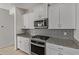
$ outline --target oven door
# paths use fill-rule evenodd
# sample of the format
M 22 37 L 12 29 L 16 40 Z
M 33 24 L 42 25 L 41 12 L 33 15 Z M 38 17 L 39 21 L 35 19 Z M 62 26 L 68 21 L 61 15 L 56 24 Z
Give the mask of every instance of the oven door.
M 41 47 L 31 44 L 31 52 L 38 55 L 45 55 L 45 48 L 43 47 Z
M 45 55 L 45 46 L 43 42 L 33 41 L 31 39 L 31 52 L 38 55 Z

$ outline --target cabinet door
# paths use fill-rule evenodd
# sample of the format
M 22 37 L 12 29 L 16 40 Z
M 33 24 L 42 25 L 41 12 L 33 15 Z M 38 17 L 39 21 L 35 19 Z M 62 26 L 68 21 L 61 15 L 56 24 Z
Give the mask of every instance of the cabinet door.
M 42 18 L 47 18 L 47 9 L 48 5 L 46 4 L 42 4 L 38 6 L 33 9 L 34 11 L 35 16 L 34 14 L 35 20 L 42 20 Z
M 41 19 L 43 18 L 47 18 L 47 9 L 48 5 L 47 4 L 43 4 L 38 7 L 39 9 L 38 13 L 39 11 L 39 17 L 40 15 Z
M 70 4 L 72 3 L 68 4 L 63 4 L 60 8 L 60 23 L 61 29 L 75 29 L 75 4 Z
M 29 17 L 28 22 L 29 29 L 34 29 L 34 13 L 32 12 L 33 13 L 29 13 Z
M 20 48 L 21 46 L 21 41 L 20 37 L 17 37 L 17 47 Z
M 24 52 L 28 53 L 29 55 L 31 51 L 30 50 L 30 46 L 31 48 L 30 43 L 30 42 L 29 38 L 25 38 L 24 43 Z
M 34 21 L 39 20 L 38 13 L 38 11 L 36 7 L 33 11 L 34 13 Z M 35 9 L 36 9 L 36 10 L 35 11 Z
M 51 5 L 50 7 L 49 5 L 49 12 L 48 17 L 49 15 L 48 19 L 49 17 L 49 29 L 59 29 L 59 6 L 55 6 Z
M 24 50 L 24 38 L 22 36 L 21 42 L 20 46 L 21 44 L 21 48 L 20 48 L 23 52 Z
M 58 50 L 57 46 L 54 45 L 49 43 L 46 43 L 46 55 L 58 55 L 60 51 Z
M 46 50 L 46 55 L 58 55 L 58 51 L 54 50 L 50 48 L 49 48 L 47 49 Z
M 31 51 L 30 46 L 31 48 L 30 43 L 30 42 L 29 38 L 23 37 L 17 37 L 17 45 L 19 49 L 29 54 L 30 54 L 30 49 Z
M 28 26 L 29 23 L 29 19 L 28 21 L 29 18 L 29 15 L 28 14 L 24 14 L 26 15 L 23 15 L 23 20 L 24 28 L 28 29 L 29 28 L 29 24 Z
M 34 14 L 33 13 L 30 13 L 23 15 L 24 21 L 24 28 L 27 29 L 34 29 Z
M 22 50 L 24 50 L 23 43 L 23 37 L 18 37 L 17 42 L 18 40 L 18 44 L 17 44 L 19 49 Z
M 65 55 L 79 55 L 79 49 L 76 49 L 67 47 L 63 47 L 62 54 Z

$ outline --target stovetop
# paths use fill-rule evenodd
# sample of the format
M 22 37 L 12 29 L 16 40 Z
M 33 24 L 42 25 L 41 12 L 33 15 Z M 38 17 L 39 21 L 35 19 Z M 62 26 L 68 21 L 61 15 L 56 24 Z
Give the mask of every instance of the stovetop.
M 37 35 L 33 36 L 32 37 L 32 38 L 36 38 L 44 40 L 46 40 L 50 37 L 49 36 Z

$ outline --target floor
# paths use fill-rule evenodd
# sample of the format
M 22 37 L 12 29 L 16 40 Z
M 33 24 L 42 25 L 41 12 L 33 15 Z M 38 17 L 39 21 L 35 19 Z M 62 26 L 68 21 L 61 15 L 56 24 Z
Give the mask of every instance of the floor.
M 14 46 L 9 46 L 11 47 L 0 48 L 0 55 L 29 55 L 20 50 L 16 50 L 15 51 Z

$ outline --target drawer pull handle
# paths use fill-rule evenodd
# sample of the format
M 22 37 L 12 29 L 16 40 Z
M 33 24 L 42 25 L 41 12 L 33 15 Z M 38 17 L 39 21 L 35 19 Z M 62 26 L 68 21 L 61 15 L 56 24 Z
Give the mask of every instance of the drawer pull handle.
M 62 50 L 64 49 L 62 48 L 57 48 Z
M 62 55 L 64 54 L 58 53 L 58 55 Z

